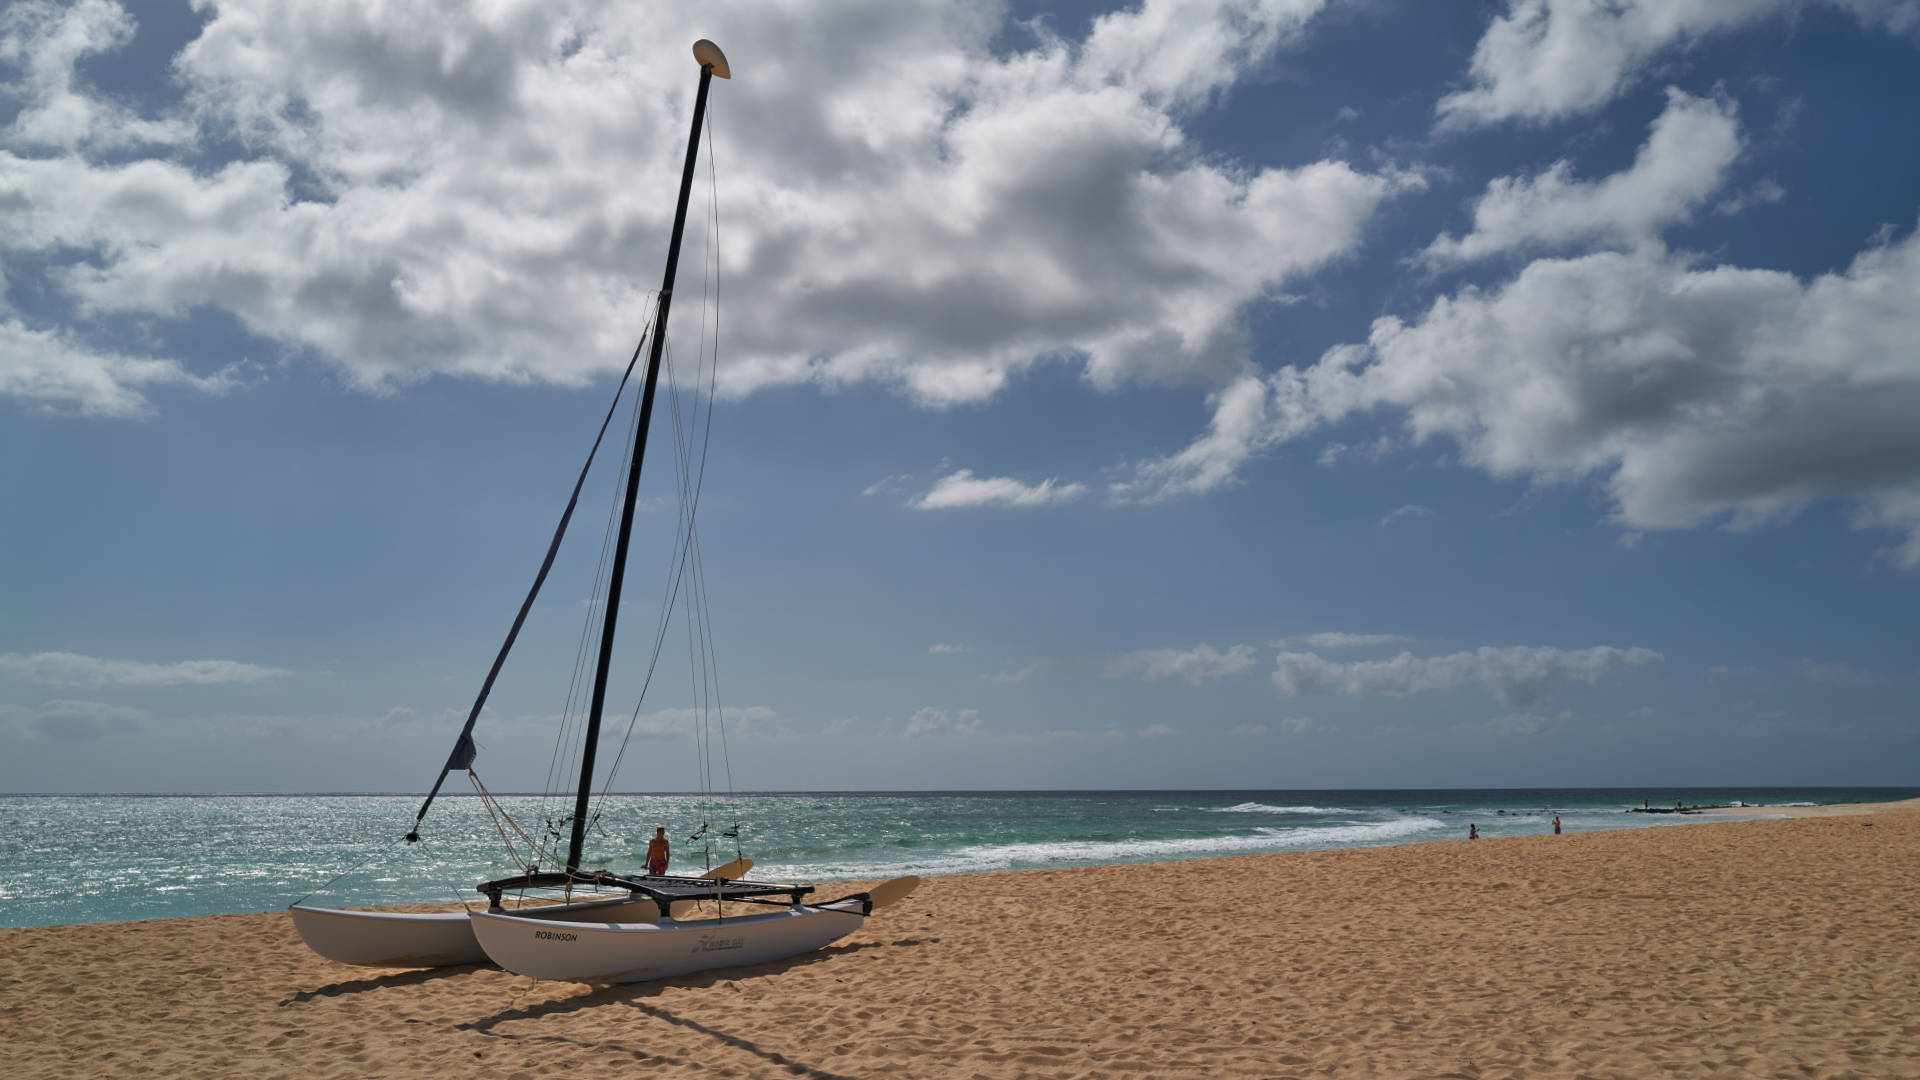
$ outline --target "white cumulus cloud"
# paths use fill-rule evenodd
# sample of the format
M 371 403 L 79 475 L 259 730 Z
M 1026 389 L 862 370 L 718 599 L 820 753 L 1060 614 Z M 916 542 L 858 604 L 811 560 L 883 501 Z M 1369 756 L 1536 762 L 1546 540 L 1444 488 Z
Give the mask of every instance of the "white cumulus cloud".
M 1018 669 L 985 674 L 981 676 L 982 680 L 998 685 L 1011 685 L 1025 682 L 1041 669 L 1047 665 L 1047 661 L 1036 661 Z
M 64 652 L 45 652 L 30 654 L 0 654 L 0 675 L 23 678 L 42 683 L 90 687 L 116 686 L 137 687 L 173 687 L 255 682 L 290 675 L 290 671 L 227 660 L 196 660 L 162 664 L 138 661 L 105 659 Z
M 1382 516 L 1375 524 L 1379 527 L 1385 527 L 1401 521 L 1429 517 L 1435 512 L 1429 507 L 1418 504 L 1405 504 Z
M 1580 114 L 1599 108 L 1639 81 L 1662 55 L 1716 34 L 1733 31 L 1821 6 L 1846 9 L 1867 26 L 1902 32 L 1920 26 L 1920 3 L 1915 0 L 1606 0 L 1508 0 L 1506 11 L 1493 19 L 1475 49 L 1467 88 L 1444 97 L 1436 107 L 1441 129 L 1462 129 L 1505 121 L 1544 122 Z
M 907 722 L 904 731 L 906 737 L 911 738 L 972 735 L 981 731 L 981 720 L 977 710 L 957 710 L 936 709 L 930 706 L 919 709 Z
M 1491 735 L 1509 737 L 1528 737 L 1539 734 L 1561 723 L 1571 719 L 1571 714 L 1564 712 L 1553 718 L 1530 713 L 1520 712 L 1494 717 L 1477 726 L 1482 731 Z
M 1237 470 L 1263 448 L 1290 436 L 1293 430 L 1289 417 L 1272 412 L 1273 400 L 1263 379 L 1247 374 L 1212 394 L 1213 413 L 1207 432 L 1183 450 L 1169 456 L 1139 463 L 1130 478 L 1110 483 L 1109 494 L 1117 501 L 1154 501 L 1212 490 L 1235 481 Z
M 610 741 L 630 736 L 646 740 L 666 740 L 698 737 L 703 723 L 709 725 L 708 731 L 716 733 L 722 723 L 730 733 L 771 733 L 785 730 L 784 719 L 773 709 L 763 706 L 740 706 L 716 710 L 704 710 L 688 707 L 672 707 L 642 714 L 602 714 L 602 738 Z M 526 721 L 526 727 L 558 726 L 559 716 Z
M 1179 678 L 1197 686 L 1208 680 L 1229 676 L 1249 669 L 1257 663 L 1252 646 L 1235 644 L 1222 653 L 1206 643 L 1187 650 L 1171 649 L 1140 650 L 1117 657 L 1108 663 L 1107 675 L 1114 677 L 1137 673 L 1148 681 L 1170 678 Z
M 23 102 L 3 136 L 8 143 L 39 148 L 71 149 L 84 145 L 92 148 L 115 149 L 141 144 L 170 144 L 192 139 L 193 128 L 181 118 L 145 118 L 76 84 L 75 69 L 78 61 L 117 50 L 132 40 L 136 22 L 124 8 L 107 0 L 80 0 L 69 5 L 40 0 L 14 0 L 0 14 L 0 63 L 17 70 L 17 76 L 0 84 L 0 93 Z
M 1920 569 L 1920 390 L 1914 343 L 1920 340 L 1920 238 L 1911 233 L 1861 251 L 1848 268 L 1804 282 L 1787 273 L 1724 266 L 1697 268 L 1688 257 L 1643 249 L 1536 261 L 1498 290 L 1467 288 L 1436 300 L 1419 317 L 1377 319 L 1365 344 L 1335 347 L 1305 371 L 1289 365 L 1263 378 L 1262 423 L 1248 427 L 1241 450 L 1281 442 L 1366 410 L 1397 410 L 1414 444 L 1442 436 L 1459 446 L 1461 461 L 1501 478 L 1526 478 L 1538 484 L 1595 481 L 1611 498 L 1615 523 L 1633 531 L 1690 528 L 1718 519 L 1742 529 L 1785 518 L 1818 499 L 1848 500 L 1857 527 L 1900 530 L 1906 540 L 1888 554 L 1901 566 Z M 1202 474 L 1187 469 L 1179 479 L 1195 483 Z M 1163 463 L 1149 463 L 1140 474 L 1155 475 Z
M 1017 506 L 1038 506 L 1075 500 L 1084 495 L 1088 489 L 1081 483 L 1060 483 L 1051 478 L 1038 484 L 1027 484 L 1010 477 L 976 477 L 970 469 L 961 469 L 938 480 L 930 490 L 909 501 L 908 506 L 923 510 L 948 509 L 992 505 Z
M 151 412 L 151 404 L 142 390 L 157 385 L 180 385 L 205 393 L 224 393 L 235 385 L 228 370 L 197 377 L 172 358 L 134 357 L 96 351 L 57 331 L 30 329 L 17 319 L 0 320 L 0 394 L 40 402 L 50 408 L 73 409 L 84 415 L 120 417 L 138 416 Z
M 1458 263 L 1522 248 L 1560 248 L 1594 240 L 1627 245 L 1654 244 L 1662 228 L 1686 219 L 1723 185 L 1727 172 L 1742 149 L 1732 99 L 1695 98 L 1670 87 L 1666 110 L 1654 121 L 1650 135 L 1630 168 L 1595 181 L 1574 179 L 1571 163 L 1564 159 L 1532 177 L 1502 177 L 1491 182 L 1474 207 L 1474 230 L 1462 238 L 1443 234 L 1422 253 L 1430 263 Z
M 1298 642 L 1315 649 L 1361 648 L 1394 643 L 1406 640 L 1403 635 L 1391 634 L 1359 634 L 1335 631 L 1308 634 L 1288 639 L 1288 643 Z
M 25 735 L 50 741 L 65 742 L 86 741 L 138 731 L 149 715 L 143 709 L 84 700 L 50 700 L 37 707 L 0 704 L 0 722 L 11 722 Z
M 1216 385 L 1247 367 L 1243 310 L 1356 249 L 1380 202 L 1420 181 L 1331 159 L 1267 164 L 1224 161 L 1190 140 L 1184 124 L 1301 37 L 1322 0 L 1152 1 L 1098 18 L 1077 41 L 1009 22 L 1002 5 L 856 0 L 734 9 L 511 0 L 482 7 L 339 0 L 232 0 L 219 4 L 170 68 L 184 96 L 163 121 L 119 116 L 76 73 L 137 33 L 126 8 L 91 0 L 79 38 L 44 4 L 9 7 L 11 59 L 48 119 L 10 130 L 0 151 L 0 190 L 12 197 L 0 228 L 0 253 L 54 261 L 44 286 L 80 320 L 119 315 L 176 320 L 209 306 L 297 358 L 316 357 L 362 388 L 385 388 L 437 374 L 577 384 L 622 362 L 641 323 L 671 214 L 695 72 L 685 44 L 708 35 L 726 47 L 735 78 L 714 88 L 711 119 L 725 248 L 712 258 L 703 236 L 691 236 L 683 272 L 717 264 L 729 296 L 752 304 L 754 319 L 730 321 L 718 383 L 727 394 L 791 382 L 881 382 L 932 406 L 985 399 L 1041 359 L 1065 359 L 1101 387 L 1142 379 Z M 210 164 L 172 141 L 231 154 Z
M 1543 646 L 1482 647 L 1477 650 L 1420 658 L 1407 651 L 1388 659 L 1345 662 L 1327 660 L 1315 653 L 1282 652 L 1277 655 L 1271 681 L 1288 696 L 1327 692 L 1355 695 L 1407 696 L 1450 689 L 1469 683 L 1478 683 L 1502 704 L 1523 705 L 1541 699 L 1568 683 L 1596 684 L 1602 676 L 1622 668 L 1664 661 L 1661 653 L 1641 647 L 1621 648 L 1605 646 L 1574 650 Z

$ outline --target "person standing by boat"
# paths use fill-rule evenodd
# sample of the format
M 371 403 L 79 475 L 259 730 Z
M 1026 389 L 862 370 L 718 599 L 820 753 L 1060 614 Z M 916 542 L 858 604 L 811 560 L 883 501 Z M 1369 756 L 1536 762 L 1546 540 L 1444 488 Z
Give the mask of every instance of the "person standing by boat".
M 670 857 L 669 842 L 665 835 L 664 827 L 657 827 L 655 836 L 650 841 L 645 857 L 648 874 L 655 876 L 660 876 L 666 873 Z

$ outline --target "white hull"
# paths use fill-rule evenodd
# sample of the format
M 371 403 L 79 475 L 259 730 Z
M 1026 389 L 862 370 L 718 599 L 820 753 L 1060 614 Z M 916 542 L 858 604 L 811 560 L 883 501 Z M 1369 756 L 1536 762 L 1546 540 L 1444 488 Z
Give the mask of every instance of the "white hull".
M 817 949 L 857 929 L 866 917 L 858 900 L 818 907 L 799 906 L 761 914 L 683 922 L 669 919 L 651 923 L 565 922 L 491 911 L 470 913 L 473 932 L 487 956 L 507 971 L 538 978 L 591 983 L 625 983 L 688 974 L 712 969 L 767 963 Z
M 404 968 L 435 967 L 487 962 L 487 955 L 475 938 L 467 913 L 406 913 L 312 908 L 296 904 L 288 908 L 297 930 L 309 947 L 324 957 L 347 964 Z
M 408 968 L 448 966 L 488 962 L 488 957 L 475 938 L 466 910 L 445 913 L 412 913 L 316 908 L 296 904 L 288 908 L 299 934 L 316 953 L 339 962 L 365 966 Z M 650 901 L 637 901 L 625 896 L 522 909 L 521 916 L 552 921 L 616 919 L 623 922 L 650 921 L 657 917 L 657 907 Z

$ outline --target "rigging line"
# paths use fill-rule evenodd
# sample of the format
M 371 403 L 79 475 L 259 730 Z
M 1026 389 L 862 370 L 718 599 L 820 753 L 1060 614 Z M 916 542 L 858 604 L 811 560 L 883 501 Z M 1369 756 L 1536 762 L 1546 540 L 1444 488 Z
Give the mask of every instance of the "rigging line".
M 452 901 L 458 904 L 471 915 L 473 903 L 466 899 L 467 894 L 449 878 L 443 878 L 443 882 L 450 890 Z
M 706 786 L 710 808 L 716 791 L 713 767 L 713 718 L 715 701 L 711 676 L 716 661 L 711 647 L 710 615 L 705 578 L 699 571 L 700 549 L 696 532 L 693 547 L 694 573 L 694 591 L 689 597 L 698 599 L 690 605 L 693 626 L 697 631 L 696 646 L 699 652 L 699 693 L 701 701 L 701 718 L 705 743 L 705 759 L 703 763 L 703 780 Z
M 714 333 L 712 347 L 713 362 L 709 369 L 709 383 L 707 397 L 707 412 L 692 499 L 696 507 L 704 484 L 704 474 L 709 455 L 716 395 L 720 320 L 720 292 L 719 259 L 720 241 L 717 190 L 715 183 L 710 200 L 710 214 L 713 237 L 711 249 L 714 253 L 713 272 L 713 317 Z M 712 144 L 712 130 L 708 126 L 710 179 L 713 175 Z
M 675 473 L 679 508 L 676 540 L 680 539 L 687 524 L 687 501 L 690 491 L 690 447 L 689 428 L 682 407 L 681 399 L 684 392 L 679 388 L 676 367 L 673 371 L 673 392 L 670 409 L 675 460 Z M 696 757 L 696 779 L 700 780 L 706 754 L 705 739 L 700 727 L 701 702 L 698 696 L 698 679 L 690 683 L 694 699 L 692 715 Z M 689 670 L 691 675 L 696 658 L 693 646 L 693 595 L 689 578 L 688 602 L 683 609 L 687 625 Z M 697 363 L 693 385 L 696 404 L 699 384 L 699 367 Z M 695 354 L 698 359 L 704 355 L 704 320 L 703 316 L 702 344 Z M 704 806 L 705 785 L 702 780 L 700 790 Z
M 702 696 L 701 730 L 704 740 L 703 779 L 706 785 L 706 812 L 709 823 L 717 803 L 715 786 L 713 782 L 713 733 L 716 703 L 714 675 L 717 671 L 717 664 L 712 645 L 710 612 L 707 607 L 706 588 L 703 569 L 703 554 L 696 538 L 692 553 L 693 565 L 689 603 L 692 620 L 700 627 L 700 692 Z M 724 751 L 724 722 L 721 716 L 720 729 Z
M 713 379 L 709 391 L 709 432 L 711 425 L 711 403 L 713 399 L 712 387 L 717 385 L 717 371 L 719 359 L 721 270 L 721 237 L 719 203 L 717 191 L 717 154 L 714 148 L 714 130 L 716 125 L 712 118 L 713 111 L 710 107 L 706 132 L 708 143 L 707 160 L 710 186 L 709 213 L 711 236 L 713 299 Z
M 701 708 L 703 704 L 698 696 L 699 680 L 696 665 L 697 660 L 694 641 L 692 592 L 690 588 L 688 603 L 685 608 L 690 684 L 694 699 L 693 719 L 696 755 L 697 779 L 700 785 L 701 804 L 703 823 L 705 818 L 708 789 L 707 774 L 707 738 L 703 729 Z
M 708 832 L 714 807 L 712 716 L 712 703 L 707 676 L 712 663 L 704 582 L 697 569 L 687 577 L 687 602 L 685 610 L 688 639 L 690 690 L 695 702 L 693 720 L 702 822 L 701 836 Z M 707 370 L 708 308 L 711 297 L 716 256 L 714 244 L 708 243 L 704 265 L 701 333 L 692 393 L 694 423 L 686 424 L 680 415 L 676 401 L 675 430 L 681 468 L 680 478 L 683 507 L 693 502 L 691 435 L 699 429 L 701 384 L 711 381 L 700 376 Z M 698 530 L 689 515 L 683 514 L 689 553 L 698 558 Z M 710 440 L 702 438 L 703 454 Z M 714 200 L 709 201 L 709 225 Z M 711 411 L 705 419 L 711 424 Z
M 415 817 L 414 826 L 406 836 L 417 842 L 418 827 L 452 768 L 468 766 L 476 753 L 471 734 L 498 675 L 552 566 L 589 470 L 641 351 L 637 343 L 632 356 L 622 375 L 614 400 L 597 434 L 537 575 L 511 626 L 505 641 L 485 679 L 467 720 L 447 760 Z M 647 340 L 644 329 L 641 341 Z
M 698 692 L 699 685 L 696 666 L 698 658 L 695 648 L 693 621 L 693 601 L 692 582 L 689 578 L 687 602 L 683 607 L 683 624 L 686 634 L 689 686 L 693 707 L 690 717 L 696 755 L 696 782 L 700 800 L 701 813 L 704 820 L 707 789 L 706 776 L 707 741 L 701 723 L 701 712 L 702 704 Z
M 668 591 L 656 626 L 654 639 L 641 690 L 615 758 L 607 771 L 596 801 L 604 801 L 627 751 L 640 712 L 657 671 L 666 633 L 670 629 L 684 571 L 684 544 L 677 532 L 668 565 Z M 669 338 L 664 349 L 664 365 L 671 387 L 675 385 Z M 675 400 L 670 388 L 669 402 Z
M 393 846 L 405 840 L 404 834 L 395 837 L 387 843 L 376 847 L 364 860 L 312 890 L 295 901 L 293 906 L 298 906 L 314 895 L 328 890 L 339 881 L 363 870 L 374 861 L 392 852 Z
M 504 806 L 500 806 L 473 770 L 468 770 L 468 777 L 478 793 L 500 838 L 510 854 L 523 867 L 531 867 L 530 857 L 537 854 L 537 848 L 506 810 Z M 502 817 L 528 845 L 530 852 L 528 857 L 522 857 L 501 824 Z
M 603 532 L 603 542 L 584 617 L 582 630 L 570 676 L 570 681 L 551 755 L 538 813 L 542 820 L 547 820 L 555 787 L 556 775 L 564 777 L 561 762 L 563 748 L 570 747 L 574 711 L 579 705 L 580 682 L 584 660 L 598 643 L 594 619 L 606 566 L 606 558 L 610 540 L 612 511 L 610 507 L 608 527 Z
M 701 452 L 701 464 L 703 472 L 711 431 L 714 390 L 717 385 L 720 303 L 720 254 L 719 203 L 717 191 L 717 161 L 713 141 L 715 124 L 710 116 L 706 131 L 708 146 L 707 162 L 709 177 L 708 227 L 709 237 L 703 282 L 703 296 L 701 330 L 701 350 L 697 359 L 696 372 L 707 363 L 708 350 L 707 319 L 709 309 L 708 296 L 710 291 L 713 329 L 707 398 L 708 408 Z M 696 390 L 695 409 L 700 404 Z
M 623 758 L 639 711 L 656 673 L 666 633 L 671 628 L 673 615 L 686 574 L 686 547 L 685 534 L 677 529 L 668 567 L 667 596 L 658 622 L 645 681 L 641 693 L 641 701 L 637 703 L 619 754 L 615 759 L 615 767 Z M 687 520 L 686 500 L 683 491 L 681 517 L 682 521 Z M 610 769 L 608 780 L 609 784 L 613 773 Z M 671 378 L 671 362 L 669 358 L 669 369 Z
M 706 836 L 711 830 L 716 804 L 713 776 L 714 746 L 709 673 L 712 661 L 704 645 L 707 639 L 705 623 L 699 612 L 704 600 L 698 595 L 701 585 L 696 563 L 689 594 L 688 615 L 690 669 L 694 663 L 694 654 L 698 653 L 698 666 L 694 673 L 695 682 L 694 689 L 700 700 L 700 709 L 697 719 L 701 739 L 702 835 Z M 706 850 L 711 858 L 711 841 L 709 837 Z
M 711 705 L 707 674 L 714 660 L 707 646 L 710 642 L 705 581 L 698 568 L 699 548 L 698 532 L 689 521 L 689 544 L 695 563 L 688 596 L 689 663 L 698 673 L 692 690 L 698 701 L 696 720 L 699 742 L 699 766 L 703 800 L 703 834 L 713 812 L 713 791 Z M 713 367 L 707 369 L 709 313 L 718 318 L 718 263 L 719 257 L 717 167 L 713 149 L 713 124 L 707 127 L 709 195 L 707 207 L 707 240 L 702 279 L 701 336 L 697 354 L 694 393 L 695 426 L 699 426 L 699 375 L 703 368 L 717 374 L 717 348 L 713 354 Z M 712 413 L 709 407 L 702 444 L 702 469 L 710 438 Z M 694 668 L 696 648 L 699 652 L 698 667 Z M 717 323 L 714 342 L 717 347 Z M 697 645 L 694 632 L 698 628 Z
M 707 134 L 709 144 L 710 216 L 714 223 L 711 249 L 715 252 L 714 295 L 714 362 L 711 369 L 706 423 L 693 493 L 685 511 L 688 524 L 687 545 L 691 545 L 699 498 L 702 491 L 711 438 L 714 397 L 713 388 L 717 388 L 718 349 L 720 320 L 718 259 L 719 241 L 717 185 L 717 168 L 714 163 L 712 127 L 709 123 Z M 658 627 L 647 674 L 619 750 L 603 784 L 598 799 L 603 801 L 630 743 L 632 733 L 654 674 L 674 601 L 678 598 L 680 579 L 687 565 L 683 546 L 679 558 L 670 563 L 672 587 Z M 670 347 L 671 337 L 664 342 Z
M 556 774 L 564 777 L 571 773 L 573 759 L 573 712 L 576 706 L 585 708 L 578 695 L 589 650 L 597 650 L 599 631 L 594 615 L 597 605 L 593 601 L 601 597 L 608 565 L 625 473 L 630 464 L 623 460 L 616 476 L 601 548 L 583 627 L 581 642 L 576 656 L 565 702 L 538 814 L 544 822 L 547 818 L 550 804 L 556 790 L 554 781 Z M 637 403 L 630 412 L 626 435 L 630 445 L 637 423 Z M 568 748 L 563 760 L 562 747 Z
M 701 765 L 704 790 L 708 797 L 710 811 L 713 790 L 712 773 L 712 695 L 710 674 L 715 662 L 711 648 L 710 617 L 698 535 L 695 531 L 690 546 L 692 565 L 688 598 L 689 648 L 690 669 L 697 652 L 698 662 L 694 691 L 700 703 L 699 719 L 703 743 Z M 698 627 L 697 641 L 694 633 Z
M 493 808 L 497 808 L 500 818 L 506 821 L 525 844 L 537 854 L 538 845 L 513 818 L 508 808 L 495 797 L 480 779 L 475 771 L 469 770 L 470 781 L 482 795 L 484 805 L 488 806 L 491 813 Z
M 705 468 L 713 425 L 714 406 L 717 399 L 717 378 L 721 330 L 722 241 L 719 202 L 717 192 L 717 155 L 713 140 L 714 123 L 710 120 L 707 128 L 710 195 L 709 206 L 712 238 L 713 324 L 712 357 L 708 395 L 708 412 L 701 455 L 701 483 L 696 488 L 703 485 Z M 708 655 L 712 658 L 713 700 L 718 720 L 729 799 L 733 796 L 734 786 L 727 744 L 724 711 L 721 703 L 717 652 L 712 641 L 712 622 L 705 580 L 703 551 L 698 547 L 697 533 L 694 539 L 696 573 L 699 581 L 708 642 Z
M 684 467 L 675 471 L 676 493 L 676 529 L 666 565 L 667 576 L 663 591 L 666 601 L 663 605 L 656 628 L 655 663 L 663 635 L 670 629 L 679 591 L 678 576 L 683 573 L 684 528 L 687 509 L 687 494 Z M 673 362 L 672 347 L 669 340 L 664 355 L 664 362 L 672 392 L 669 397 L 675 451 L 677 459 L 684 459 L 685 449 L 681 435 L 681 417 L 679 411 L 677 369 Z
M 639 698 L 634 705 L 634 713 L 626 725 L 626 734 L 620 738 L 620 751 L 615 755 L 605 781 L 601 786 L 601 799 L 605 797 L 634 737 L 634 728 L 639 720 L 639 709 L 646 706 L 647 694 L 653 687 L 653 677 L 660 671 L 660 650 L 666 646 L 666 631 L 673 626 L 674 605 L 680 600 L 680 585 L 685 577 L 685 543 L 677 535 L 672 560 L 668 565 L 668 591 L 653 638 L 653 650 L 647 661 L 647 672 L 639 690 Z
M 597 637 L 596 621 L 593 616 L 601 595 L 616 522 L 621 484 L 627 465 L 623 462 L 614 479 L 614 496 L 610 501 L 606 524 L 603 528 L 603 539 L 588 600 L 588 609 L 586 614 L 562 716 L 569 718 L 578 702 L 578 692 L 584 660 Z M 549 794 L 553 789 L 554 768 L 550 763 L 547 787 L 543 790 Z M 632 438 L 635 415 L 631 410 L 626 432 L 628 440 Z M 561 743 L 556 740 L 556 755 Z M 546 809 L 543 800 L 542 813 Z
M 703 551 L 696 532 L 694 540 L 695 573 L 701 599 L 702 624 L 706 637 L 707 672 L 711 679 L 709 698 L 713 705 L 713 716 L 720 735 L 721 755 L 729 804 L 733 801 L 734 789 L 722 696 L 720 687 L 718 650 L 715 641 Z M 714 257 L 712 265 L 713 295 L 713 331 L 707 418 L 705 436 L 710 444 L 717 391 L 721 323 L 722 251 L 720 214 L 717 190 L 717 155 L 712 144 L 712 131 L 709 127 L 709 148 L 710 216 Z M 739 835 L 738 810 L 734 807 L 732 835 L 739 855 Z M 702 446 L 702 485 L 708 447 Z M 709 770 L 711 766 L 711 754 L 709 750 Z
M 696 777 L 699 793 L 700 835 L 705 836 L 711 821 L 711 735 L 706 723 L 708 703 L 702 692 L 705 658 L 700 649 L 698 580 L 689 574 L 683 620 L 686 633 L 689 682 L 689 694 L 693 704 L 691 722 L 696 752 Z M 689 474 L 686 485 L 687 490 L 691 487 Z
M 721 739 L 722 759 L 726 777 L 727 791 L 730 801 L 734 793 L 734 781 L 731 771 L 721 693 L 717 650 L 712 641 L 712 620 L 709 612 L 705 623 L 708 636 L 708 654 L 714 658 L 712 666 L 712 699 L 717 718 Z M 704 561 L 703 551 L 696 545 L 695 551 L 696 571 L 702 583 L 701 588 L 704 604 L 706 596 Z
M 710 441 L 711 411 L 707 416 L 709 430 L 700 433 L 700 390 L 711 378 L 701 378 L 707 370 L 710 307 L 714 304 L 718 251 L 713 223 L 717 205 L 716 173 L 710 153 L 708 163 L 710 195 L 706 213 L 708 228 L 703 254 L 703 288 L 700 329 L 692 394 L 692 420 L 682 432 L 680 416 L 676 413 L 676 435 L 686 440 L 682 456 L 681 488 L 684 507 L 692 505 L 696 497 L 692 483 L 692 434 L 700 434 L 703 458 Z M 712 810 L 712 744 L 709 697 L 705 693 L 705 676 L 710 660 L 703 647 L 708 640 L 703 613 L 705 602 L 700 592 L 701 582 L 697 573 L 688 577 L 686 620 L 688 635 L 690 690 L 695 700 L 693 727 L 703 820 L 710 821 Z M 697 549 L 697 534 L 690 514 L 683 513 L 689 552 Z M 712 130 L 707 131 L 711 151 Z
M 710 603 L 696 520 L 691 511 L 687 516 L 687 554 L 692 570 L 687 579 L 687 612 L 690 671 L 695 672 L 692 691 L 696 699 L 695 731 L 704 823 L 700 835 L 708 835 L 714 807 L 713 733 L 716 701 L 713 678 L 717 673 L 717 655 L 714 649 Z M 706 381 L 707 399 L 704 424 L 699 422 L 699 390 L 694 391 L 695 422 L 690 427 L 698 430 L 701 441 L 697 479 L 689 485 L 693 490 L 685 496 L 688 506 L 697 506 L 710 449 L 714 403 L 717 394 L 720 244 L 718 224 L 717 157 L 713 152 L 713 132 L 710 126 L 707 133 L 709 145 L 708 165 L 710 194 L 707 217 L 709 241 L 705 249 L 701 330 L 694 385 Z M 725 755 L 724 714 L 720 715 L 723 759 Z M 712 364 L 708 365 L 708 340 L 712 341 Z M 708 336 L 709 305 L 712 318 L 712 338 Z M 698 377 L 703 371 L 708 375 L 704 381 Z
M 598 798 L 604 799 L 631 740 L 639 713 L 656 672 L 666 633 L 671 625 L 671 618 L 686 570 L 685 542 L 676 544 L 676 559 L 670 566 L 671 587 L 659 622 L 639 700 L 631 716 L 619 750 L 601 788 Z M 697 507 L 697 503 L 686 511 L 690 519 Z
M 577 652 L 561 729 L 554 742 L 559 765 L 543 792 L 541 816 L 547 818 L 552 799 L 571 797 L 570 780 L 583 747 L 575 732 L 584 732 L 589 704 L 581 693 L 586 687 L 586 663 L 597 654 L 603 623 L 594 617 L 597 610 L 603 617 L 607 579 L 625 485 L 624 481 L 631 464 L 624 456 L 613 478 L 600 555 L 591 587 L 581 650 Z M 639 403 L 636 395 L 625 434 L 625 445 L 631 445 L 638 425 Z

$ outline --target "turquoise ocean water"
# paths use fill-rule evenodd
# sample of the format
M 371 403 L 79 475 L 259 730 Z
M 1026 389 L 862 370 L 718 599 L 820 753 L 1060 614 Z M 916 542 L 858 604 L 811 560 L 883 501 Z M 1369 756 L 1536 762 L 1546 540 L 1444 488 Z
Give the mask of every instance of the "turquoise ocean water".
M 1766 806 L 1883 801 L 1920 796 L 1920 788 L 1755 788 L 1328 791 L 1226 791 L 759 794 L 712 802 L 697 796 L 619 795 L 609 797 L 588 845 L 587 866 L 635 873 L 654 825 L 664 825 L 675 842 L 674 871 L 693 872 L 734 858 L 731 839 L 687 841 L 705 820 L 715 832 L 740 824 L 742 851 L 759 863 L 753 876 L 773 880 L 829 881 L 1167 860 L 1462 839 L 1473 822 L 1486 838 L 1548 832 L 1555 812 L 1569 832 L 1689 823 L 1701 818 L 1626 813 L 1641 804 L 1747 804 L 1752 817 L 1768 816 Z M 423 844 L 400 844 L 419 802 L 419 795 L 0 796 L 0 926 L 54 925 L 273 910 L 325 886 L 315 902 L 355 905 L 475 900 L 474 883 L 516 871 L 479 799 L 442 796 L 422 827 Z M 535 796 L 508 796 L 502 800 L 529 829 L 562 812 Z

